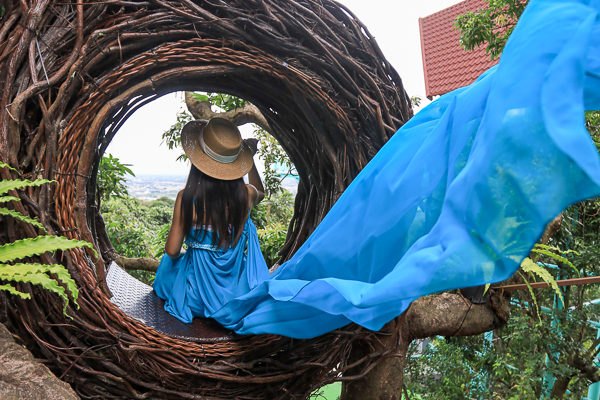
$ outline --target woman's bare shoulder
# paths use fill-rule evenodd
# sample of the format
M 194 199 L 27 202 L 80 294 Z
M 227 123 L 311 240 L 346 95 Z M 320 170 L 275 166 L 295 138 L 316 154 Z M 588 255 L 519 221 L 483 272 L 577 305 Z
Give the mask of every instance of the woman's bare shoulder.
M 250 196 L 256 198 L 258 194 L 258 189 L 257 191 L 256 187 L 251 184 L 246 184 L 246 187 Z
M 248 191 L 249 204 L 251 208 L 253 206 L 256 204 L 256 200 L 258 197 L 258 191 L 255 186 L 254 186 L 250 184 L 246 184 L 246 187 Z

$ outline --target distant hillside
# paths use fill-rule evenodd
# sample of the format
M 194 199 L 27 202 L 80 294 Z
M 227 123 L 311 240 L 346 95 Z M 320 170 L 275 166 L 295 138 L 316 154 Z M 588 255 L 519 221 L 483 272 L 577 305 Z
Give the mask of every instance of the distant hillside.
M 161 197 L 167 197 L 171 199 L 175 199 L 179 191 L 184 187 L 187 177 L 188 176 L 145 175 L 139 175 L 135 177 L 128 177 L 127 182 L 128 191 L 131 196 L 146 201 L 155 200 Z
M 149 175 L 139 175 L 135 177 L 128 177 L 127 182 L 128 191 L 131 196 L 144 201 L 151 201 L 163 197 L 167 197 L 171 199 L 175 199 L 178 193 L 185 185 L 188 176 Z M 285 189 L 289 191 L 294 195 L 297 193 L 298 180 L 288 177 L 283 180 L 282 185 Z

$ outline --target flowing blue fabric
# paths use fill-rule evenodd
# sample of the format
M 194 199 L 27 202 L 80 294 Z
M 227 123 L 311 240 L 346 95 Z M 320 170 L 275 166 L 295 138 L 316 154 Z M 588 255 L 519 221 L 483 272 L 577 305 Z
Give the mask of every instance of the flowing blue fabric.
M 269 278 L 258 261 L 246 262 L 256 278 L 250 285 L 244 282 L 209 304 L 198 314 L 210 317 L 241 334 L 275 333 L 297 338 L 314 337 L 353 322 L 375 331 L 405 310 L 416 298 L 440 291 L 503 281 L 512 275 L 543 232 L 545 225 L 570 204 L 600 194 L 600 163 L 596 148 L 584 126 L 584 110 L 600 110 L 600 0 L 532 0 L 523 14 L 504 51 L 499 65 L 488 70 L 474 84 L 454 91 L 431 103 L 400 129 L 361 172 L 298 252 Z M 213 268 L 203 264 L 219 265 L 194 252 L 194 262 L 185 265 L 200 269 L 184 291 L 197 284 L 204 303 L 204 293 L 214 290 Z M 189 323 L 189 313 L 168 295 L 168 311 Z

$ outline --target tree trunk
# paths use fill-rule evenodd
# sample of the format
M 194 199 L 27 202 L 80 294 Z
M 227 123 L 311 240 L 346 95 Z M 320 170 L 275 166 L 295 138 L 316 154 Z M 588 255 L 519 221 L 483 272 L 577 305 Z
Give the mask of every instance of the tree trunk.
M 367 345 L 353 347 L 348 363 L 348 365 L 374 352 L 384 352 L 389 349 L 394 350 L 391 355 L 378 363 L 372 370 L 367 373 L 363 379 L 352 381 L 344 381 L 342 385 L 342 393 L 340 399 L 389 400 L 400 400 L 402 396 L 403 374 L 406 353 L 408 349 L 408 345 L 404 345 L 406 340 L 399 339 L 397 328 L 399 317 L 386 325 L 381 331 L 390 334 L 385 339 L 375 345 L 375 349 Z M 349 371 L 351 375 L 359 375 L 362 371 L 354 369 Z
M 563 399 L 566 392 L 568 388 L 568 386 L 572 378 L 572 376 L 567 376 L 555 380 L 552 389 L 550 396 L 551 399 Z
M 41 399 L 56 400 L 75 400 L 79 398 L 67 383 L 61 381 L 44 365 L 36 362 L 32 354 L 23 347 L 15 343 L 12 336 L 3 324 L 0 324 L 0 366 L 0 399 L 11 400 L 37 400 Z

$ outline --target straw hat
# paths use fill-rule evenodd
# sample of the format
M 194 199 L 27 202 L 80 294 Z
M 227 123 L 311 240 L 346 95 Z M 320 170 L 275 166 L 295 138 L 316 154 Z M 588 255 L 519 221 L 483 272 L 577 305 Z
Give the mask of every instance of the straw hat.
M 240 178 L 249 172 L 253 165 L 253 154 L 242 138 L 237 126 L 228 120 L 216 117 L 209 121 L 203 120 L 196 120 L 189 122 L 183 127 L 181 135 L 181 142 L 185 153 L 195 167 L 204 173 L 214 178 L 225 180 L 232 180 Z

